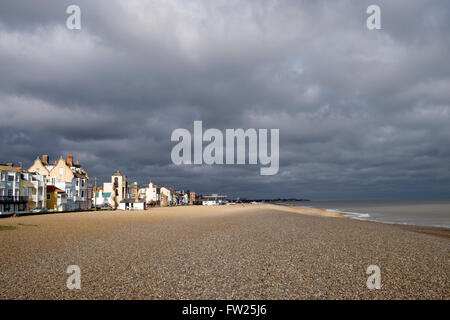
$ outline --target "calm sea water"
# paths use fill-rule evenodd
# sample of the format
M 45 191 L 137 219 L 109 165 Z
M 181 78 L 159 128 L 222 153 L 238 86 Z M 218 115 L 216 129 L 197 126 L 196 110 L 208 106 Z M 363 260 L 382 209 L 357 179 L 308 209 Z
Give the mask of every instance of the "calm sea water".
M 332 201 L 285 202 L 284 204 L 326 209 L 332 211 L 339 211 L 352 218 L 358 219 L 390 223 L 407 224 L 425 226 L 434 226 L 450 228 L 450 199 L 444 200 L 372 200 Z

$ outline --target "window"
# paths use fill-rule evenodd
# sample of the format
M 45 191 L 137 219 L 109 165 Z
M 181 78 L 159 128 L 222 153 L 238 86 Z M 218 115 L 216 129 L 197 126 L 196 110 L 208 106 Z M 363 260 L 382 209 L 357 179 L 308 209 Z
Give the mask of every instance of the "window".
M 10 182 L 14 181 L 14 176 L 12 175 L 8 175 L 8 181 Z
M 76 186 L 80 185 L 79 184 L 79 182 L 77 178 L 76 180 Z
M 13 190 L 12 189 L 8 189 L 8 196 L 11 197 L 13 196 Z
M 38 175 L 40 171 L 40 170 L 38 167 L 35 171 Z
M 51 195 L 49 194 L 47 194 L 47 200 L 50 200 L 51 199 Z
M 82 187 L 84 187 L 84 179 L 80 181 L 82 182 Z
M 61 168 L 63 167 L 59 168 L 59 174 L 62 175 L 63 175 L 63 168 Z
M 82 189 L 81 193 L 81 197 L 84 197 L 84 191 Z

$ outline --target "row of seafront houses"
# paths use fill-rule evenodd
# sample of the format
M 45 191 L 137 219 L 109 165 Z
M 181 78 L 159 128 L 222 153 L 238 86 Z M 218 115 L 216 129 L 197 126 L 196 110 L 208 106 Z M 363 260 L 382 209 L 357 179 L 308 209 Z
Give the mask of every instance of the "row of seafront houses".
M 147 185 L 140 185 L 136 182 L 129 184 L 126 177 L 119 170 L 111 176 L 111 182 L 105 183 L 100 187 L 95 190 L 95 196 L 93 199 L 93 205 L 96 207 L 108 207 L 116 209 L 118 208 L 124 210 L 132 209 L 142 210 L 149 206 L 166 206 L 196 204 L 196 194 L 192 191 L 177 191 L 163 185 L 160 187 L 151 182 Z
M 209 196 L 198 196 L 192 191 L 177 191 L 168 187 L 155 185 L 151 182 L 147 185 L 140 185 L 136 182 L 128 184 L 127 177 L 118 171 L 113 174 L 110 182 L 104 183 L 102 187 L 92 187 L 89 183 L 89 177 L 78 161 L 74 162 L 73 155 L 68 155 L 67 159 L 60 157 L 58 161 L 50 162 L 48 155 L 43 155 L 41 160 L 38 156 L 33 164 L 27 169 L 9 163 L 0 165 L 0 215 L 5 214 L 48 211 L 53 212 L 87 210 L 94 208 L 104 208 L 128 210 L 143 210 L 150 206 L 164 206 L 196 204 L 210 205 L 226 203 L 226 196 L 213 195 Z

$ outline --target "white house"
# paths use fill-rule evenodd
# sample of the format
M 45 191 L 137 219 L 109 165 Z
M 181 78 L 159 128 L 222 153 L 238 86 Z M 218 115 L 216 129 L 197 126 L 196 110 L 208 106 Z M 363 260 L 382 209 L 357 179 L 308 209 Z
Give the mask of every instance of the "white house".
M 157 193 L 158 187 L 155 185 L 151 181 L 146 189 L 146 198 L 147 202 L 156 203 L 158 203 L 160 200 L 160 196 L 158 192 Z
M 129 199 L 125 199 L 120 202 L 119 207 L 120 210 L 145 210 L 146 206 L 145 205 L 145 201 L 143 200 L 138 200 L 131 198 L 127 198 Z
M 160 198 L 159 187 L 151 182 L 147 185 L 149 186 L 141 187 L 140 187 L 138 191 L 138 195 L 139 199 L 143 199 L 145 200 L 147 204 L 157 204 L 159 203 L 161 199 Z
M 42 208 L 42 209 L 46 208 L 46 177 L 42 176 L 38 174 L 31 174 L 31 178 L 30 182 L 33 184 L 34 188 L 33 188 L 31 197 L 35 208 Z

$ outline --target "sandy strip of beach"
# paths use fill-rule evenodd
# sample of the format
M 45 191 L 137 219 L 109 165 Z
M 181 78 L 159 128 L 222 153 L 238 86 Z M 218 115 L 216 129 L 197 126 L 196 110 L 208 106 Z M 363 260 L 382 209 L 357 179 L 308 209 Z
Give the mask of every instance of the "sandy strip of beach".
M 322 209 L 299 206 L 293 206 L 277 205 L 273 205 L 275 210 L 279 210 L 297 213 L 302 214 L 317 216 L 332 217 L 338 218 L 342 218 L 347 217 L 342 213 L 333 211 L 329 211 L 325 209 Z
M 0 226 L 10 226 L 16 229 L 0 231 L 0 299 L 450 299 L 449 262 L 450 244 L 447 231 L 442 229 L 392 225 L 348 219 L 337 213 L 311 208 L 296 208 L 267 204 L 211 207 L 201 206 L 154 208 L 144 211 L 108 211 L 63 213 L 0 219 Z M 68 265 L 80 265 L 82 276 L 82 290 L 69 290 L 66 286 Z M 367 277 L 366 270 L 369 265 L 377 265 L 381 268 L 382 289 L 370 291 L 366 285 Z
M 320 216 L 340 218 L 350 218 L 343 213 L 336 211 L 331 211 L 324 209 L 313 208 L 300 206 L 286 206 L 282 205 L 283 209 L 277 208 L 279 210 L 283 210 L 303 214 L 316 216 Z M 439 227 L 423 226 L 407 225 L 397 224 L 385 223 L 408 231 L 422 233 L 450 239 L 450 229 L 446 228 Z

